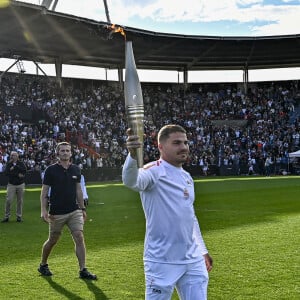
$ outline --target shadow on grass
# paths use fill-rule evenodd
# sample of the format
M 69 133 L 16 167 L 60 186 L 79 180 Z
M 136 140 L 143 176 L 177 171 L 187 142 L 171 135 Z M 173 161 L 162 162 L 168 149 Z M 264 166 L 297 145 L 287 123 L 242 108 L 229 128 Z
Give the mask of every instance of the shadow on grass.
M 76 300 L 85 300 L 85 298 L 83 298 L 66 289 L 66 288 L 54 281 L 53 281 L 52 277 L 50 277 L 40 276 L 48 282 L 50 286 L 60 294 L 64 296 L 69 299 Z M 109 300 L 99 287 L 96 286 L 93 282 L 84 280 L 83 281 L 87 286 L 90 291 L 94 294 L 96 300 Z
M 89 290 L 93 293 L 95 297 L 94 299 L 97 300 L 110 300 L 107 297 L 100 288 L 96 286 L 94 282 L 89 280 L 83 280 L 84 284 L 85 282 Z

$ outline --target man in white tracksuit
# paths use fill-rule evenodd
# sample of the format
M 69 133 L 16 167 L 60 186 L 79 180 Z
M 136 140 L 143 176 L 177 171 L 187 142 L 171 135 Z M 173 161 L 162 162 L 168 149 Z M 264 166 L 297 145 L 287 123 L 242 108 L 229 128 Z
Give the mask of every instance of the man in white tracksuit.
M 212 259 L 209 255 L 202 237 L 193 206 L 194 200 L 194 186 L 192 176 L 182 168 L 183 163 L 187 161 L 189 153 L 189 147 L 185 129 L 178 125 L 166 125 L 158 132 L 158 146 L 160 153 L 160 159 L 150 163 L 141 168 L 137 168 L 136 151 L 141 145 L 137 136 L 133 135 L 128 130 L 127 146 L 129 153 L 123 167 L 122 177 L 125 185 L 135 191 L 139 191 L 146 219 L 146 226 L 144 256 L 144 266 L 146 285 L 145 300 L 171 300 L 175 286 L 181 300 L 198 300 L 207 299 L 208 272 L 212 269 Z

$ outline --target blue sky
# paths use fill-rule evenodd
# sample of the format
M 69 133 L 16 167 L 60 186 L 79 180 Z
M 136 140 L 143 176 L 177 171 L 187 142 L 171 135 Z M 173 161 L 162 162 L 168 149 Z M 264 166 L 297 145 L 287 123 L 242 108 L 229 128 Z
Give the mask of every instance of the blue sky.
M 112 23 L 127 27 L 132 27 L 157 32 L 191 35 L 218 36 L 268 36 L 300 34 L 300 0 L 176 0 L 107 0 L 110 19 Z M 72 15 L 79 16 L 97 21 L 107 21 L 103 0 L 59 0 L 56 7 L 56 11 Z M 249 71 L 249 80 L 258 81 L 270 80 L 293 79 L 300 80 L 300 68 L 288 69 Z M 71 66 L 63 66 L 63 77 L 83 77 L 83 73 L 87 78 L 117 80 L 117 70 L 102 70 L 75 68 Z M 199 82 L 204 81 L 215 81 L 218 76 L 222 82 L 242 81 L 242 71 L 232 71 L 219 73 L 209 72 L 195 73 L 189 72 L 189 81 Z M 178 81 L 178 74 L 176 73 L 161 72 L 161 76 L 151 71 L 140 71 L 139 75 L 141 81 L 164 80 Z M 56 75 L 54 66 L 42 66 L 43 70 L 50 76 Z M 0 58 L 0 70 L 5 70 L 13 63 Z M 35 73 L 36 69 L 34 65 L 26 63 L 26 70 L 30 73 Z M 41 0 L 22 0 L 26 2 L 39 5 L 44 1 Z M 179 74 L 181 82 L 183 74 Z
M 120 25 L 138 28 L 152 31 L 192 35 L 240 36 L 254 36 L 275 35 L 296 34 L 300 34 L 300 0 L 187 0 L 183 1 L 179 0 L 107 0 L 111 22 Z M 101 0 L 59 0 L 56 9 L 56 11 L 84 17 L 99 21 L 107 21 L 103 1 Z M 29 1 L 22 1 L 37 4 L 41 4 L 43 0 Z

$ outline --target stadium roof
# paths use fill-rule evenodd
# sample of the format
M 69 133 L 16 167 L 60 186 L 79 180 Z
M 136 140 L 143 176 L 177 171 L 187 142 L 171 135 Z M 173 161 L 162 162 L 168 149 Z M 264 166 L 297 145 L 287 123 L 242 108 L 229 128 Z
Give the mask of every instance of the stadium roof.
M 0 8 L 0 57 L 21 59 L 50 64 L 57 62 L 65 64 L 111 68 L 125 68 L 125 38 L 119 33 L 113 33 L 107 28 L 110 24 L 48 10 L 41 6 L 16 1 L 12 1 L 8 7 Z M 132 41 L 137 69 L 178 70 L 231 70 L 275 68 L 286 67 L 300 67 L 300 34 L 284 36 L 260 37 L 241 37 L 199 36 L 166 34 L 127 27 L 123 27 L 126 34 L 126 39 Z

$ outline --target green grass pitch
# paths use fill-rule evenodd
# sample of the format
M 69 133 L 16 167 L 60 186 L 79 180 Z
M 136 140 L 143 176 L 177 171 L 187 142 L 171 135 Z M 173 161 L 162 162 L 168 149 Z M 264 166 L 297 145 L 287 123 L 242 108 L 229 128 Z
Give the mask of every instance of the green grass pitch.
M 48 235 L 48 226 L 40 220 L 40 206 L 39 202 L 40 188 L 27 186 L 24 205 L 24 223 L 15 222 L 15 205 L 13 205 L 10 223 L 0 224 L 0 300 L 13 299 L 66 299 L 129 300 L 144 299 L 144 279 L 142 258 L 145 221 L 138 193 L 129 190 L 120 183 L 88 184 L 89 204 L 87 211 L 88 217 L 85 227 L 85 237 L 87 249 L 87 267 L 99 277 L 98 281 L 92 283 L 78 279 L 78 268 L 72 240 L 66 229 L 50 256 L 49 265 L 54 275 L 50 278 L 42 278 L 37 271 L 40 260 L 41 248 Z M 195 180 L 195 189 L 196 195 L 195 208 L 204 238 L 214 260 L 214 268 L 210 275 L 208 298 L 212 300 L 284 299 L 289 300 L 300 299 L 300 252 L 300 177 L 274 177 L 268 178 L 248 177 L 246 178 L 208 178 Z M 4 213 L 5 189 L 0 189 L 0 213 Z M 175 293 L 172 300 L 179 299 Z

